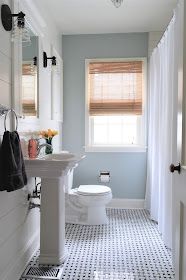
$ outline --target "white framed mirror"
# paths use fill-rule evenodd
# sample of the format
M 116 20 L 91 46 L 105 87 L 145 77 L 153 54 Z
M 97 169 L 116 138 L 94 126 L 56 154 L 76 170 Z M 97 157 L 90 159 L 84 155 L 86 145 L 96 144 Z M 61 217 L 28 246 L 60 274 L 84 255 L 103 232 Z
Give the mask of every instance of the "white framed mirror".
M 26 22 L 25 26 L 30 39 L 26 43 L 20 35 L 15 40 L 13 37 L 12 52 L 13 61 L 12 74 L 12 105 L 17 113 L 24 116 L 24 124 L 27 120 L 30 123 L 34 122 L 34 123 L 38 122 L 39 117 L 39 74 L 40 52 L 41 39 L 43 35 L 41 27 L 35 14 L 32 10 L 30 5 L 26 2 L 21 2 L 18 0 L 14 0 L 12 10 L 15 14 L 18 11 L 23 11 L 25 14 L 25 18 Z

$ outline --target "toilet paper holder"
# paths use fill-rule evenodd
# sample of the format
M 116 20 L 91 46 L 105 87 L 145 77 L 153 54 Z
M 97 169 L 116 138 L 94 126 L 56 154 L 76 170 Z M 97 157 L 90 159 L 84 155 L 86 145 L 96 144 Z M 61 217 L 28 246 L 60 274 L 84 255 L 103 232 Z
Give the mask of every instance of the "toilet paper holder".
M 110 171 L 100 171 L 99 178 L 100 182 L 105 183 L 109 183 L 110 181 Z

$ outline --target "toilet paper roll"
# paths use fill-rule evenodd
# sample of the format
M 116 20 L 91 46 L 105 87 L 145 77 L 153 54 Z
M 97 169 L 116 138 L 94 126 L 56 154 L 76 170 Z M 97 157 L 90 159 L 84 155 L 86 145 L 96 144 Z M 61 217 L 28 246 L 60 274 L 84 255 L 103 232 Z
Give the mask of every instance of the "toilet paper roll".
M 108 175 L 100 175 L 100 181 L 103 183 L 108 183 L 110 180 L 110 176 Z

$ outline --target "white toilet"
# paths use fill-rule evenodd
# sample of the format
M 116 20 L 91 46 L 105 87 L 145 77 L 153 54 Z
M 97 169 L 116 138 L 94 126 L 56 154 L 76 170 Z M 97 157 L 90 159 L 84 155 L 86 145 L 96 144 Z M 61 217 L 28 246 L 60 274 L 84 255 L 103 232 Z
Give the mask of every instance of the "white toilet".
M 102 185 L 80 185 L 79 188 L 72 189 L 73 177 L 73 168 L 66 177 L 65 188 L 65 221 L 68 223 L 88 225 L 99 225 L 107 223 L 107 217 L 106 212 L 105 205 L 109 203 L 112 198 L 112 193 L 110 188 L 106 186 Z

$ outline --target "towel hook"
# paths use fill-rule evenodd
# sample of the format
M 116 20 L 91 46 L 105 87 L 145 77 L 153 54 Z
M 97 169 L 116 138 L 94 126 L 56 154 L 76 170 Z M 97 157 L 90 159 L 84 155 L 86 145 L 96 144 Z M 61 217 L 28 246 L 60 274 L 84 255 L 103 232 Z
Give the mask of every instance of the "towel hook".
M 4 122 L 4 126 L 5 132 L 7 130 L 6 127 L 6 122 L 8 114 L 11 112 L 13 113 L 16 120 L 16 130 L 15 128 L 16 132 L 18 128 L 18 118 L 16 113 L 13 109 L 9 109 L 6 113 L 5 115 Z

